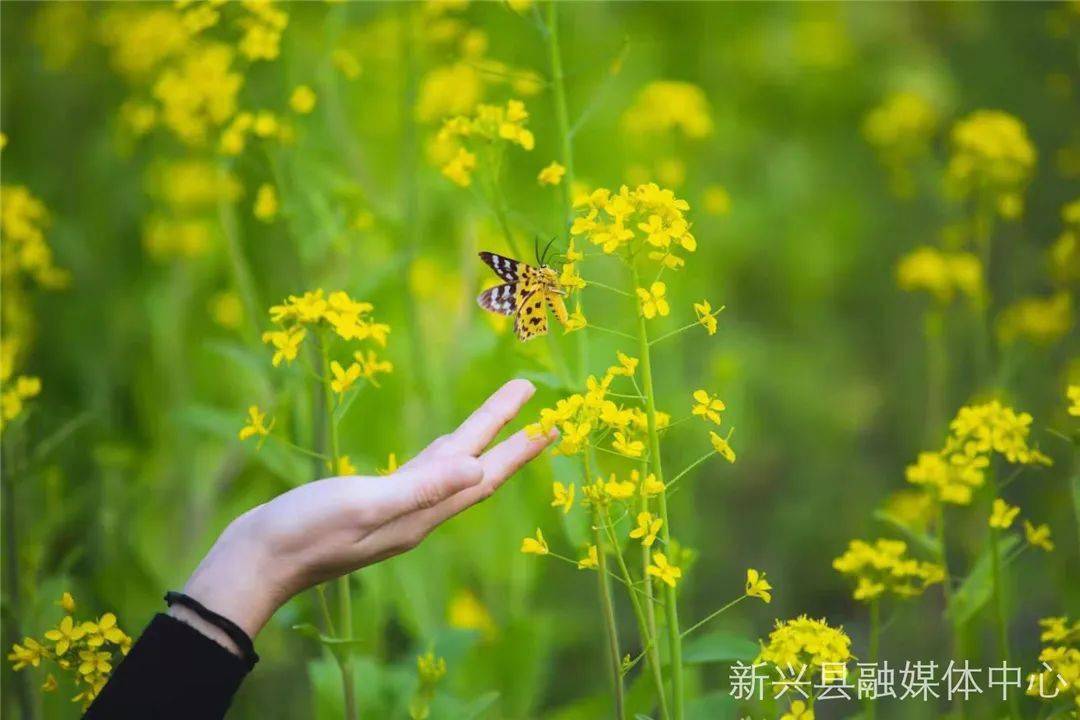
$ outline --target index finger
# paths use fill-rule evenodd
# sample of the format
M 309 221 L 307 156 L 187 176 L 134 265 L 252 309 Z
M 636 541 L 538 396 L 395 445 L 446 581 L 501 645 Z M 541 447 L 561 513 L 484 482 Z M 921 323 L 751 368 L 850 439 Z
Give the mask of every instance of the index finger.
M 522 379 L 516 379 L 508 382 L 495 392 L 450 435 L 448 444 L 455 450 L 475 456 L 480 454 L 491 442 L 502 428 L 515 417 L 521 408 L 535 393 L 535 388 L 530 381 Z

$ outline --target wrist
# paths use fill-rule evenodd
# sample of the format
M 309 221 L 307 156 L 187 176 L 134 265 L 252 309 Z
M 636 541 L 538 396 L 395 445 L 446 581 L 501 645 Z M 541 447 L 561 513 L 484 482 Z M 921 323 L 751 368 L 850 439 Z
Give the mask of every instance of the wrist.
M 262 540 L 252 519 L 252 512 L 238 518 L 226 528 L 185 584 L 183 592 L 214 612 L 234 622 L 253 640 L 272 615 L 289 596 L 281 590 L 287 585 L 277 577 L 270 553 Z M 181 609 L 181 615 L 173 615 L 186 622 L 191 610 Z M 189 623 L 201 631 L 209 624 L 197 617 L 201 624 Z M 235 651 L 235 643 L 221 643 L 228 649 Z M 218 640 L 216 636 L 203 632 L 209 637 Z

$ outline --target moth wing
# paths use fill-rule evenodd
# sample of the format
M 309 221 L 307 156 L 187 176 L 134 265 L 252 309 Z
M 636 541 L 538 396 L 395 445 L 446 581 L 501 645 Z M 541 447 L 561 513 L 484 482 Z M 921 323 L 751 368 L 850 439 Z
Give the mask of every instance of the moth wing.
M 541 290 L 537 289 L 525 297 L 518 310 L 515 323 L 515 332 L 520 341 L 525 342 L 548 332 L 548 324 L 547 313 L 544 303 L 544 294 Z
M 520 269 L 524 264 L 518 261 L 492 252 L 483 251 L 478 254 L 483 262 L 487 264 L 501 279 L 508 283 L 513 283 L 519 281 Z
M 546 293 L 547 302 L 559 322 L 565 327 L 568 322 L 568 314 L 566 306 L 562 296 L 557 293 Z
M 509 316 L 514 314 L 518 306 L 517 289 L 517 283 L 505 283 L 483 291 L 477 298 L 478 304 L 483 308 L 494 313 Z

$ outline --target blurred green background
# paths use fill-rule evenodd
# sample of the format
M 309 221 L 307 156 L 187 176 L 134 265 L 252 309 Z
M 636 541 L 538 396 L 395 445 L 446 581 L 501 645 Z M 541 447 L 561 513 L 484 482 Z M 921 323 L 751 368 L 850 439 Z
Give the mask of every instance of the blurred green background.
M 325 471 L 268 443 L 260 452 L 235 438 L 249 404 L 269 405 L 298 438 L 311 429 L 312 402 L 301 377 L 274 369 L 257 336 L 270 325 L 265 310 L 289 294 L 321 287 L 371 301 L 393 330 L 387 355 L 396 371 L 357 400 L 342 430 L 342 445 L 361 474 L 408 456 L 455 423 L 506 378 L 525 374 L 542 387 L 522 417 L 529 421 L 563 392 L 550 358 L 559 351 L 575 369 L 575 336 L 523 346 L 484 316 L 472 297 L 492 279 L 475 252 L 507 249 L 481 192 L 452 185 L 428 156 L 441 114 L 424 118 L 417 99 L 448 107 L 469 98 L 459 89 L 440 99 L 431 73 L 462 63 L 480 76 L 474 100 L 524 99 L 537 147 L 508 154 L 502 184 L 520 242 L 565 235 L 558 189 L 538 186 L 535 175 L 560 154 L 540 4 L 281 3 L 288 17 L 276 58 L 254 61 L 235 55 L 240 109 L 271 111 L 288 130 L 226 156 L 214 140 L 190 145 L 162 126 L 139 128 L 138 109 L 154 108 L 153 82 L 177 60 L 145 14 L 186 12 L 173 4 L 5 3 L 1 4 L 3 184 L 27 186 L 49 209 L 48 243 L 71 282 L 62 290 L 29 289 L 34 329 L 19 371 L 42 378 L 42 392 L 4 434 L 4 647 L 57 623 L 59 594 L 70 590 L 87 618 L 111 610 L 133 635 L 161 608 L 164 590 L 179 587 L 228 521 L 249 507 Z M 681 586 L 683 618 L 697 619 L 741 592 L 746 567 L 765 569 L 775 589 L 772 605 L 744 604 L 716 625 L 746 638 L 765 637 L 774 620 L 806 613 L 845 627 L 856 655 L 865 652 L 866 611 L 830 563 L 852 539 L 891 534 L 872 514 L 897 489 L 918 452 L 940 447 L 946 421 L 962 403 L 992 393 L 1035 416 L 1031 440 L 1056 460 L 1054 468 L 1025 474 L 1010 499 L 1055 530 L 1056 552 L 1024 555 L 1007 572 L 1014 659 L 1031 668 L 1039 651 L 1037 618 L 1080 609 L 1076 526 L 1067 492 L 1073 450 L 1047 428 L 1068 432 L 1064 387 L 1077 379 L 1075 325 L 1045 343 L 1020 340 L 994 347 L 992 377 L 975 372 L 978 316 L 959 301 L 944 309 L 948 364 L 938 418 L 929 395 L 924 319 L 934 300 L 896 287 L 895 262 L 917 246 L 938 244 L 965 212 L 941 191 L 952 123 L 976 109 L 1001 109 L 1022 120 L 1039 155 L 1021 219 L 997 225 L 988 279 L 991 317 L 1021 297 L 1058 291 L 1046 255 L 1064 228 L 1060 209 L 1080 194 L 1080 102 L 1077 95 L 1080 12 L 1075 4 L 745 4 L 560 3 L 561 33 L 577 180 L 595 187 L 654 179 L 689 201 L 699 249 L 668 283 L 673 310 L 658 332 L 692 321 L 691 301 L 725 305 L 716 336 L 690 332 L 653 351 L 660 407 L 681 415 L 693 388 L 706 387 L 726 401 L 738 463 L 706 463 L 671 501 L 679 539 L 700 554 Z M 466 703 L 479 701 L 479 717 L 597 718 L 607 713 L 601 631 L 594 586 L 569 566 L 519 554 L 520 539 L 539 525 L 564 548 L 577 537 L 549 504 L 551 479 L 572 476 L 573 467 L 544 458 L 488 502 L 447 524 L 415 551 L 355 575 L 355 618 L 361 637 L 360 698 L 367 717 L 403 717 L 418 653 L 434 646 L 450 665 L 434 717 L 466 717 Z M 238 695 L 231 717 L 339 717 L 339 675 L 325 651 L 290 627 L 313 619 L 315 595 L 307 592 L 284 608 L 258 638 L 261 663 Z M 911 191 L 901 198 L 861 129 L 866 114 L 897 90 L 924 97 L 938 119 L 924 152 L 911 160 Z M 702 88 L 713 128 L 704 138 L 673 132 L 644 143 L 626 136 L 622 119 L 643 87 L 656 80 L 682 80 Z M 940 591 L 895 606 L 882 641 L 883 657 L 898 660 L 946 656 Z M 985 513 L 970 507 L 953 520 L 954 572 L 965 573 L 984 542 Z M 734 716 L 724 663 L 693 667 L 693 696 L 717 701 L 699 717 Z M 41 673 L 26 671 L 39 718 L 76 716 L 69 692 L 41 696 Z M 191 246 L 153 244 L 154 218 L 202 223 Z M 589 319 L 614 328 L 631 322 L 608 297 L 585 294 Z M 207 34 L 236 46 L 246 9 L 228 4 Z M 589 371 L 601 373 L 620 346 L 617 338 L 589 333 Z M 700 455 L 702 439 L 689 432 L 668 444 L 672 471 Z M 266 182 L 274 187 L 281 207 L 269 223 L 252 215 L 256 192 Z M 289 110 L 289 95 L 303 83 L 319 98 L 309 115 Z M 18 678 L 4 665 L 3 710 L 15 712 Z M 882 710 L 884 717 L 927 717 L 927 706 L 900 703 Z M 25 473 L 11 474 L 13 452 L 34 457 Z M 973 644 L 985 646 L 991 625 L 975 623 Z

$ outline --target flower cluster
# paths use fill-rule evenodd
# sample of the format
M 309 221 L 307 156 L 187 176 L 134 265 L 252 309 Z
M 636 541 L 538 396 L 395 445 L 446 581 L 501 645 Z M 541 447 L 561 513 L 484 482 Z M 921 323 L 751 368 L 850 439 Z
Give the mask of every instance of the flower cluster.
M 846 663 L 851 659 L 850 638 L 839 628 L 831 628 L 824 619 L 818 620 L 802 615 L 797 618 L 783 622 L 778 620 L 774 629 L 769 636 L 768 643 L 762 643 L 761 650 L 755 662 L 767 662 L 781 668 L 807 668 L 807 676 L 812 676 L 823 666 Z
M 1066 335 L 1073 327 L 1073 315 L 1072 298 L 1068 291 L 1062 291 L 1048 297 L 1034 297 L 1022 298 L 1003 309 L 996 321 L 996 330 L 998 337 L 1003 344 L 1010 344 L 1021 338 L 1036 344 L 1049 345 Z
M 5 185 L 0 188 L 0 232 L 2 236 L 0 264 L 5 285 L 14 277 L 20 274 L 30 278 L 45 288 L 61 288 L 68 282 L 68 274 L 54 265 L 52 251 L 44 236 L 49 223 L 48 212 L 43 202 L 23 186 Z
M 270 318 L 279 329 L 264 332 L 262 339 L 274 348 L 273 366 L 278 366 L 283 361 L 290 363 L 297 358 L 299 349 L 309 330 L 316 332 L 328 330 L 341 339 L 354 342 L 369 341 L 384 349 L 390 330 L 389 325 L 375 322 L 369 315 L 375 308 L 371 303 L 355 301 L 344 291 L 331 292 L 327 297 L 321 288 L 299 296 L 291 295 L 281 304 L 270 308 Z M 340 371 L 334 370 L 340 388 L 339 395 L 362 376 L 372 382 L 379 373 L 391 372 L 392 364 L 380 361 L 374 351 L 368 349 L 367 356 L 360 352 L 354 353 L 356 361 L 346 370 L 339 365 Z
M 896 267 L 897 283 L 901 289 L 909 292 L 922 290 L 931 293 L 940 303 L 949 303 L 958 293 L 973 301 L 980 301 L 984 296 L 984 282 L 981 262 L 974 254 L 963 252 L 945 252 L 931 246 L 922 246 L 901 258 Z
M 901 196 L 911 195 L 912 187 L 910 164 L 927 153 L 939 121 L 938 115 L 933 106 L 923 97 L 910 91 L 900 91 L 889 95 L 883 102 L 868 113 L 862 124 L 862 132 L 892 176 L 894 190 Z
M 626 133 L 635 137 L 655 135 L 675 131 L 689 139 L 698 140 L 706 137 L 713 132 L 713 124 L 709 103 L 703 90 L 696 85 L 685 82 L 664 80 L 651 82 L 639 91 L 633 103 L 625 112 L 622 118 L 622 126 Z
M 1051 459 L 1027 443 L 1032 417 L 1026 413 L 1019 413 L 995 400 L 984 404 L 962 407 L 950 425 L 950 432 L 944 448 L 938 452 L 924 452 L 919 454 L 917 461 L 906 469 L 906 481 L 926 488 L 940 501 L 961 505 L 970 504 L 973 490 L 982 486 L 993 454 L 1001 455 L 1010 463 L 1028 465 L 1051 465 Z
M 645 452 L 644 435 L 647 429 L 647 415 L 641 407 L 620 405 L 608 397 L 613 380 L 621 376 L 633 379 L 639 360 L 619 352 L 617 356 L 619 364 L 609 368 L 601 380 L 589 376 L 585 393 L 576 393 L 557 401 L 555 407 L 541 409 L 539 421 L 528 426 L 527 430 L 533 436 L 540 436 L 558 428 L 562 436 L 554 451 L 564 455 L 579 455 L 590 445 L 598 446 L 610 438 L 610 449 L 616 453 L 632 458 L 642 457 Z M 657 413 L 658 428 L 666 427 L 670 422 L 670 416 L 665 413 Z
M 446 120 L 436 137 L 435 153 L 441 158 L 441 170 L 443 175 L 459 186 L 466 187 L 472 183 L 472 172 L 476 166 L 476 154 L 465 146 L 469 145 L 475 151 L 476 143 L 516 145 L 527 151 L 531 151 L 535 144 L 534 135 L 524 125 L 530 116 L 521 100 L 509 100 L 505 106 L 484 104 L 478 105 L 472 115 L 459 115 Z
M 1048 250 L 1048 258 L 1052 276 L 1057 283 L 1067 286 L 1080 280 L 1080 197 L 1067 204 L 1063 207 L 1061 213 L 1064 229 Z
M 64 593 L 59 603 L 66 613 L 56 627 L 45 632 L 41 638 L 26 637 L 19 643 L 15 643 L 7 657 L 16 672 L 29 667 L 38 668 L 44 660 L 68 674 L 78 691 L 72 700 L 88 707 L 106 683 L 115 663 L 131 649 L 132 639 L 121 630 L 113 613 L 106 613 L 95 620 L 78 621 L 74 618 L 75 602 L 70 593 Z M 42 688 L 47 691 L 55 690 L 58 682 L 50 673 Z
M 1072 708 L 1074 713 L 1080 712 L 1080 621 L 1072 621 L 1066 616 L 1044 618 L 1039 621 L 1042 631 L 1040 637 L 1043 647 L 1038 657 L 1039 667 L 1028 676 L 1027 695 L 1039 697 L 1045 702 L 1063 702 Z
M 946 173 L 946 183 L 951 192 L 961 199 L 974 198 L 978 201 L 990 203 L 1000 216 L 1010 219 L 1018 217 L 1023 213 L 1023 194 L 1033 175 L 1037 157 L 1037 153 L 1024 125 L 1018 118 L 1001 111 L 980 110 L 955 123 L 951 133 L 952 151 Z
M 233 202 L 241 196 L 242 186 L 234 175 L 205 160 L 193 158 L 155 163 L 148 170 L 146 176 L 146 191 L 156 206 L 144 221 L 142 240 L 144 248 L 151 257 L 160 261 L 176 258 L 194 258 L 206 254 L 213 246 L 218 230 L 217 210 L 220 202 Z
M 430 716 L 430 704 L 434 698 L 436 687 L 447 671 L 446 659 L 435 656 L 431 650 L 417 657 L 417 669 L 419 685 L 412 698 L 409 705 L 409 712 L 411 720 L 427 720 Z
M 41 390 L 41 381 L 37 376 L 19 375 L 11 384 L 6 376 L 2 378 L 2 393 L 0 393 L 0 430 L 22 413 L 25 401 L 37 396 Z
M 608 254 L 621 251 L 634 255 L 645 246 L 648 250 L 648 258 L 669 269 L 679 269 L 686 262 L 676 251 L 695 252 L 698 242 L 690 231 L 691 226 L 685 215 L 690 205 L 668 189 L 663 189 L 654 183 L 646 183 L 631 189 L 624 185 L 616 192 L 603 188 L 577 194 L 573 204 L 578 213 L 570 230 L 572 236 L 582 236 Z M 638 288 L 639 293 L 646 292 L 653 298 L 663 295 L 663 283 L 655 283 L 649 288 Z M 660 305 L 653 303 L 655 314 L 666 315 Z
M 907 557 L 907 545 L 901 540 L 877 539 L 873 544 L 860 540 L 852 540 L 844 553 L 833 560 L 833 568 L 842 574 L 856 578 L 857 584 L 853 596 L 856 600 L 867 602 L 874 600 L 886 592 L 905 598 L 917 596 L 929 586 L 944 581 L 945 573 L 941 565 Z

